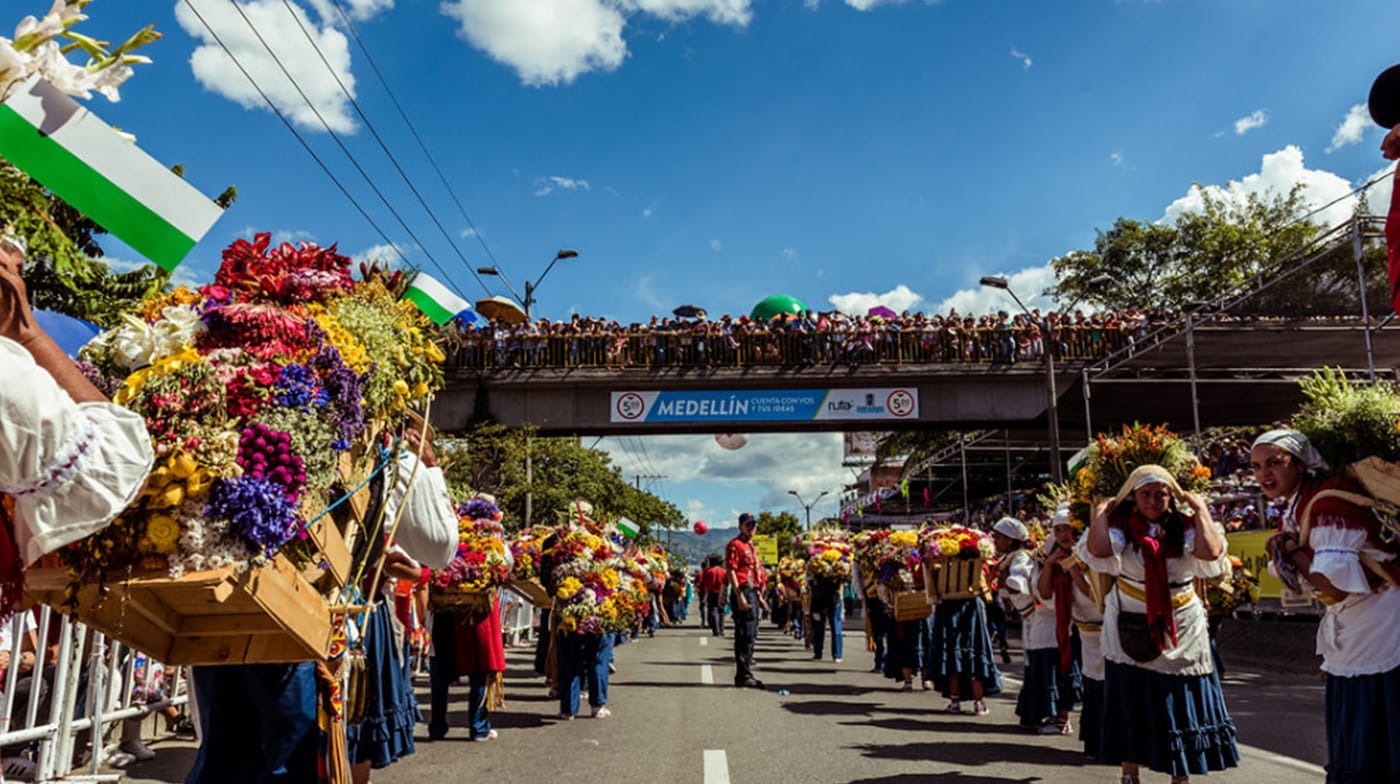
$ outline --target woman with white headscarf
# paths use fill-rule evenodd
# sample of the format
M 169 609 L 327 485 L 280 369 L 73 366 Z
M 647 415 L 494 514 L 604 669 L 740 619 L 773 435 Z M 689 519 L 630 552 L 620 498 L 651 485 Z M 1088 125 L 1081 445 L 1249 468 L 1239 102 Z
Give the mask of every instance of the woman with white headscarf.
M 1305 436 L 1297 431 L 1281 429 L 1263 433 L 1251 447 L 1250 464 L 1263 492 L 1271 499 L 1286 499 L 1279 530 L 1266 544 L 1272 559 L 1271 569 L 1290 587 L 1317 595 L 1327 607 L 1317 632 L 1317 646 L 1326 674 L 1327 782 L 1392 781 L 1400 767 L 1400 584 L 1396 542 L 1383 542 L 1376 515 L 1335 492 L 1356 493 L 1356 488 L 1347 479 L 1324 476 L 1327 466 Z
M 1089 529 L 1085 551 L 1093 568 L 1117 577 L 1106 599 L 1101 643 L 1106 662 L 1103 732 L 1100 760 L 1121 764 L 1124 784 L 1138 784 L 1140 766 L 1170 774 L 1172 782 L 1187 782 L 1190 775 L 1237 766 L 1236 729 L 1228 714 L 1210 654 L 1206 611 L 1193 589 L 1193 578 L 1219 576 L 1225 552 L 1224 538 L 1201 496 L 1182 491 L 1171 474 L 1159 466 L 1144 464 L 1131 473 L 1116 497 L 1097 504 Z

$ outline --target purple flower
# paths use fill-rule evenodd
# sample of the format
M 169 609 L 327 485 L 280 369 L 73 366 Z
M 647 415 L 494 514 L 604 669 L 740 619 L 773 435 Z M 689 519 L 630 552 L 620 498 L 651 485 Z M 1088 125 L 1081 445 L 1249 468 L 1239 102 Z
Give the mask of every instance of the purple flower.
M 298 533 L 302 525 L 295 505 L 286 495 L 285 488 L 273 482 L 245 477 L 218 480 L 212 488 L 205 514 L 209 517 L 228 521 L 230 530 L 244 538 L 263 555 L 269 556 Z

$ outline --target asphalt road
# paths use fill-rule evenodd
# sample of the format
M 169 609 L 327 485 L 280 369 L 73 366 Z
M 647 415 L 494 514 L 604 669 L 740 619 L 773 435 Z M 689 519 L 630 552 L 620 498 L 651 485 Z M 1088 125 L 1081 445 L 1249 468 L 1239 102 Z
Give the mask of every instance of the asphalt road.
M 465 730 L 454 728 L 444 740 L 429 743 L 420 723 L 418 753 L 372 775 L 373 784 L 478 781 L 506 784 L 601 781 L 610 784 L 783 784 L 911 784 L 936 781 L 963 784 L 1118 782 L 1116 769 L 1088 763 L 1076 738 L 1029 735 L 1018 729 L 1013 711 L 1020 667 L 1014 650 L 1005 694 L 989 698 L 990 716 L 942 714 L 943 700 L 931 692 L 902 693 L 895 683 L 868 671 L 872 660 L 858 631 L 847 633 L 844 662 L 813 661 L 802 645 L 765 625 L 757 647 L 757 671 L 769 688 L 764 691 L 732 689 L 731 637 L 718 639 L 690 625 L 619 647 L 610 696 L 611 718 L 558 721 L 556 701 L 547 698 L 543 681 L 531 672 L 527 649 L 508 649 L 507 707 L 492 717 L 501 737 L 485 744 L 467 741 Z M 1240 730 L 1242 761 L 1239 768 L 1209 777 L 1209 781 L 1284 784 L 1321 781 L 1325 749 L 1322 682 L 1312 678 L 1233 667 L 1225 679 L 1228 706 Z M 158 758 L 127 769 L 129 784 L 181 781 L 194 752 L 188 743 L 152 742 Z M 464 718 L 466 689 L 454 690 L 453 716 L 458 723 Z M 426 708 L 426 680 L 419 691 Z M 1153 773 L 1145 781 L 1167 780 Z

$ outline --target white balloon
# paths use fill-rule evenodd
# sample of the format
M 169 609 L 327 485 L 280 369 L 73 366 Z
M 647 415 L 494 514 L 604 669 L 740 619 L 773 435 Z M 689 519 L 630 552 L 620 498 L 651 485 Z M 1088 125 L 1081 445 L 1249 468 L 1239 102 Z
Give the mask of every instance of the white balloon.
M 726 433 L 724 434 L 716 434 L 714 437 L 716 442 L 722 447 L 729 450 L 736 450 L 741 448 L 748 443 L 749 437 L 745 434 Z

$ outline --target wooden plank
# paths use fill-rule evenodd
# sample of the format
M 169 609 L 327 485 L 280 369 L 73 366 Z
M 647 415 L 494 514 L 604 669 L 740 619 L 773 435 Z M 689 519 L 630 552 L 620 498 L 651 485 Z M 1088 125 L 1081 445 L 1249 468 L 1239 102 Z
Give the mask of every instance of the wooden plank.
M 156 593 L 149 588 L 133 585 L 126 588 L 125 592 L 127 597 L 128 611 L 139 612 L 166 632 L 173 635 L 180 626 L 182 617 L 158 597 Z
M 244 663 L 247 659 L 247 649 L 248 637 L 173 637 L 170 653 L 162 660 L 169 665 L 211 665 Z
M 282 634 L 283 630 L 280 624 L 270 616 L 264 613 L 250 613 L 238 615 L 189 616 L 181 619 L 179 627 L 175 632 L 176 637 L 209 637 L 263 634 Z

